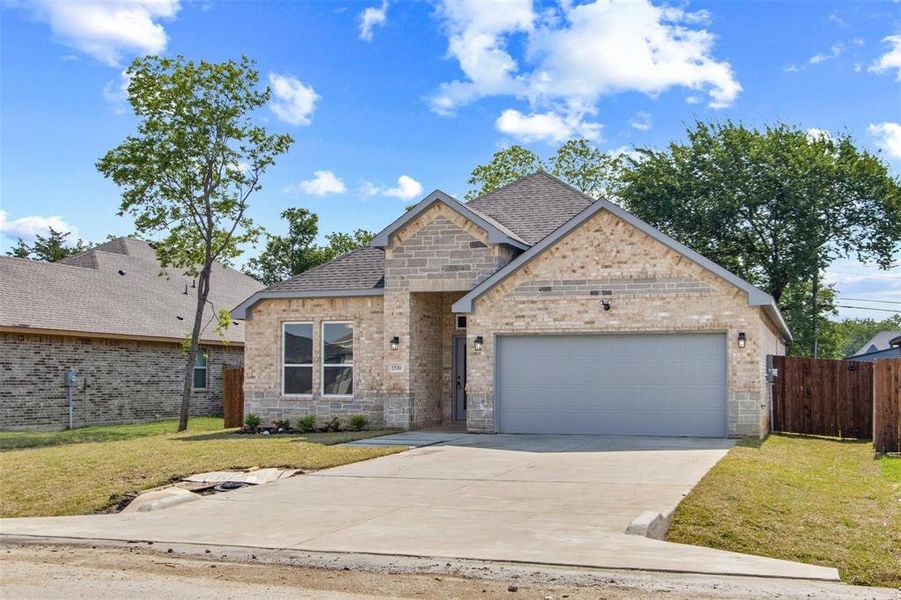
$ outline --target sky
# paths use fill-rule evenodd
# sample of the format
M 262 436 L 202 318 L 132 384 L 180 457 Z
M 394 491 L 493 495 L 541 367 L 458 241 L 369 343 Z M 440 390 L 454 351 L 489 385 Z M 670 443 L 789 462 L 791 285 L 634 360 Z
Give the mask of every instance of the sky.
M 145 54 L 182 55 L 195 60 L 221 61 L 245 55 L 255 60 L 263 82 L 273 89 L 272 101 L 256 118 L 272 131 L 289 132 L 297 141 L 263 179 L 263 188 L 252 200 L 251 216 L 273 234 L 287 230 L 279 215 L 287 207 L 302 206 L 320 215 L 321 234 L 358 228 L 378 231 L 435 188 L 462 199 L 470 171 L 500 149 L 519 143 L 546 157 L 565 139 L 583 135 L 608 152 L 628 152 L 637 146 L 659 147 L 682 138 L 687 123 L 730 119 L 757 127 L 780 120 L 817 133 L 849 132 L 863 148 L 879 153 L 896 175 L 901 174 L 901 2 L 660 2 L 656 0 L 529 2 L 471 0 L 328 2 L 129 0 L 0 0 L 0 253 L 22 238 L 30 240 L 50 226 L 91 241 L 133 233 L 133 222 L 118 215 L 119 189 L 95 170 L 96 160 L 134 131 L 135 122 L 125 98 L 122 73 L 132 58 Z M 882 318 L 901 308 L 901 254 L 889 272 L 848 259 L 833 264 L 826 277 L 839 291 L 839 304 L 865 309 L 840 309 L 841 316 Z

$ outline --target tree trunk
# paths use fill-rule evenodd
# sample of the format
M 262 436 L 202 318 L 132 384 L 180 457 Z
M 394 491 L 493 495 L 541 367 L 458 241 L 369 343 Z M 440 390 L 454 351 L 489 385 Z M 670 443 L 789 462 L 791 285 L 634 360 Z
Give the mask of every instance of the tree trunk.
M 820 308 L 818 300 L 819 282 L 819 269 L 813 274 L 812 289 L 811 311 L 812 325 L 812 355 L 814 358 L 818 358 L 818 331 L 819 325 L 818 320 Z
M 199 276 L 197 288 L 197 301 L 189 351 L 185 368 L 185 374 L 182 399 L 179 415 L 179 422 L 177 431 L 181 432 L 187 430 L 190 401 L 192 395 L 194 367 L 199 345 L 199 337 L 202 325 L 203 314 L 209 291 L 209 284 L 211 265 L 205 265 Z

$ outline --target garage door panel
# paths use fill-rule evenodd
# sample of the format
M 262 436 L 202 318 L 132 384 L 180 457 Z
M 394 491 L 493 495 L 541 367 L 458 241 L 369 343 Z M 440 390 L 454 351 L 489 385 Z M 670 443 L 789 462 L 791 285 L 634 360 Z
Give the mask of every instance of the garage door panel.
M 725 336 L 721 334 L 679 334 L 675 335 L 638 334 L 634 335 L 578 335 L 502 336 L 498 345 L 498 418 L 500 431 L 512 433 L 580 433 L 650 435 L 724 436 L 726 416 L 726 359 Z

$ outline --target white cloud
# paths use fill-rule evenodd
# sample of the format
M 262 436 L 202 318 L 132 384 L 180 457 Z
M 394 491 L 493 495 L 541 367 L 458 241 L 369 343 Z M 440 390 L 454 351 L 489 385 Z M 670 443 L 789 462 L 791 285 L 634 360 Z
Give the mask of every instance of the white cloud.
M 829 51 L 818 53 L 811 57 L 808 62 L 815 65 L 835 59 L 841 56 L 849 49 L 848 45 L 842 42 L 837 42 L 832 44 Z M 864 42 L 862 38 L 855 38 L 849 43 L 853 46 L 862 46 Z
M 826 141 L 832 140 L 833 138 L 832 134 L 828 130 L 824 130 L 817 128 L 809 128 L 806 133 L 806 136 L 809 141 L 825 140 Z
M 302 181 L 296 185 L 289 186 L 285 191 L 289 193 L 301 192 L 307 194 L 323 197 L 330 194 L 341 194 L 345 192 L 347 188 L 342 180 L 329 170 L 319 170 L 314 172 L 314 178 Z
M 269 79 L 273 97 L 270 103 L 270 108 L 277 118 L 292 125 L 310 125 L 311 117 L 319 97 L 311 86 L 306 86 L 299 80 L 293 76 L 274 73 L 269 73 Z
M 884 122 L 877 124 L 870 124 L 868 128 L 868 133 L 877 138 L 877 144 L 890 158 L 894 159 L 901 160 L 901 124 L 893 122 Z
M 595 140 L 600 136 L 601 124 L 586 122 L 578 115 L 562 116 L 553 112 L 524 114 L 514 109 L 506 109 L 494 123 L 499 131 L 525 142 L 543 141 L 548 142 L 559 142 L 574 137 L 584 137 L 588 139 Z
M 882 42 L 887 43 L 891 46 L 890 50 L 869 67 L 869 71 L 878 73 L 882 73 L 893 69 L 897 69 L 896 79 L 901 81 L 901 34 L 896 34 L 884 38 Z
M 843 54 L 846 50 L 845 44 L 840 43 L 835 43 L 830 47 L 830 51 L 827 53 L 817 53 L 809 59 L 809 64 L 817 64 L 837 58 Z
M 639 111 L 636 115 L 636 117 L 629 121 L 630 126 L 641 131 L 647 131 L 651 129 L 653 125 L 652 116 L 651 114 L 644 111 Z
M 8 220 L 6 211 L 0 209 L 0 232 L 11 239 L 21 238 L 29 242 L 33 241 L 37 235 L 46 235 L 50 228 L 63 233 L 70 232 L 70 240 L 78 237 L 77 229 L 65 222 L 61 216 L 51 216 L 45 217 L 36 215 L 23 217 L 12 221 Z
M 130 78 L 126 71 L 122 71 L 119 76 L 118 80 L 109 81 L 104 85 L 103 94 L 104 99 L 112 105 L 114 114 L 122 114 L 126 112 L 128 101 L 128 87 L 130 83 Z
M 506 3 L 503 10 L 480 0 L 444 0 L 440 12 L 448 39 L 448 55 L 457 60 L 464 78 L 444 83 L 429 100 L 433 111 L 446 115 L 467 104 L 488 96 L 511 96 L 529 101 L 531 116 L 512 120 L 513 112 L 497 122 L 533 126 L 543 121 L 546 128 L 559 129 L 561 123 L 576 123 L 597 112 L 596 104 L 602 97 L 632 90 L 654 96 L 676 86 L 708 93 L 710 107 L 721 108 L 732 104 L 741 90 L 729 64 L 712 57 L 715 36 L 699 26 L 710 20 L 709 13 L 657 7 L 646 0 L 627 2 L 604 0 L 578 5 L 563 1 L 559 9 L 536 12 L 530 0 Z M 523 46 L 522 60 L 527 66 L 521 67 L 509 48 Z M 548 117 L 556 112 L 557 121 L 536 116 Z
M 78 2 L 62 0 L 36 0 L 31 5 L 34 13 L 39 20 L 48 23 L 54 35 L 61 43 L 85 53 L 111 66 L 121 66 L 122 59 L 128 56 L 163 53 L 169 40 L 160 21 L 173 18 L 180 9 L 179 0 L 87 0 Z
M 374 7 L 367 7 L 360 15 L 360 27 L 359 38 L 368 42 L 373 40 L 373 29 L 376 27 L 384 26 L 387 21 L 387 11 L 388 5 L 387 0 L 383 0 L 380 6 Z
M 384 195 L 391 196 L 405 200 L 409 200 L 422 194 L 423 189 L 421 183 L 409 176 L 405 175 L 401 175 L 397 181 L 397 186 L 384 190 Z
M 421 196 L 423 189 L 421 183 L 407 175 L 401 175 L 397 180 L 396 187 L 384 188 L 369 181 L 364 181 L 360 188 L 359 192 L 366 196 L 374 196 L 381 195 L 395 197 L 400 199 L 407 200 Z

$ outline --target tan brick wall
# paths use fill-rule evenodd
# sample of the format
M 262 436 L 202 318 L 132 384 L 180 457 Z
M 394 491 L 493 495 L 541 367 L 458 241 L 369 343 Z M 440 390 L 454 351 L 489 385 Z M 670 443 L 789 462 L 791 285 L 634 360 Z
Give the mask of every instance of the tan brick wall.
M 383 380 L 387 342 L 384 337 L 383 299 L 378 297 L 265 300 L 254 307 L 251 320 L 246 321 L 245 334 L 245 414 L 254 413 L 260 416 L 264 423 L 283 418 L 293 419 L 310 414 L 326 417 L 334 415 L 344 418 L 353 414 L 366 414 L 375 427 L 383 424 Z M 321 396 L 321 325 L 323 321 L 352 321 L 354 325 L 354 359 L 353 380 L 354 394 L 352 398 Z M 313 325 L 314 345 L 313 394 L 309 396 L 282 396 L 282 323 L 293 321 L 311 321 Z
M 760 308 L 748 306 L 747 294 L 604 210 L 476 301 L 469 319 L 468 336 L 469 355 L 467 388 L 469 401 L 468 428 L 477 431 L 493 431 L 494 333 L 607 332 L 725 332 L 727 336 L 729 435 L 761 435 L 765 430 L 768 416 L 765 354 L 779 348 L 776 335 L 764 321 Z M 471 348 L 476 335 L 484 336 L 484 351 L 477 354 Z M 740 331 L 747 333 L 747 347 L 739 349 L 735 339 Z M 611 301 L 611 311 L 604 311 L 600 301 Z M 553 282 L 566 287 L 556 294 Z

